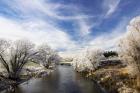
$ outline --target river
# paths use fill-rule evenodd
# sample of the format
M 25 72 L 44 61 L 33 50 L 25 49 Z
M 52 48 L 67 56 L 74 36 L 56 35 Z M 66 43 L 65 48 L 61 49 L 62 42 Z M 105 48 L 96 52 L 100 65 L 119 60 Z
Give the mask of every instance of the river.
M 79 74 L 75 72 L 71 66 L 63 66 L 65 65 L 61 66 L 61 65 L 57 67 L 57 69 L 46 78 L 34 79 L 29 80 L 29 81 L 22 84 L 17 87 L 14 92 L 9 92 L 7 91 L 3 93 L 104 93 L 100 90 L 102 89 L 95 83 L 90 80 L 88 80 L 83 77 Z

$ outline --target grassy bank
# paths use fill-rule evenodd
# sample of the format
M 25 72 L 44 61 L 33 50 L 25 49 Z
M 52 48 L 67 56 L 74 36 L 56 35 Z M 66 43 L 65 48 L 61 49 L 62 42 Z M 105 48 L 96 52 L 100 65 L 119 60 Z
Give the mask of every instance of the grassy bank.
M 136 76 L 133 76 L 129 75 L 128 69 L 126 65 L 126 67 L 119 65 L 115 65 L 117 66 L 109 66 L 98 69 L 95 71 L 82 72 L 84 76 L 85 76 L 90 79 L 97 81 L 97 83 L 101 85 L 101 87 L 105 89 L 107 92 L 112 93 L 140 93 L 140 86 L 137 85 L 137 81 L 138 83 Z

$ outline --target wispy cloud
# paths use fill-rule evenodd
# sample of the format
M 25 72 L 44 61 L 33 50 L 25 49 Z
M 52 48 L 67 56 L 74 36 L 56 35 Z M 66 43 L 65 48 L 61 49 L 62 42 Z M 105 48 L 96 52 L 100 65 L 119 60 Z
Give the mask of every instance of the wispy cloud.
M 79 8 L 77 8 L 77 7 L 70 4 L 71 5 L 66 5 L 58 3 L 53 3 L 48 1 L 50 0 L 33 0 L 35 1 L 29 0 L 15 0 L 11 1 L 5 1 L 8 6 L 15 11 L 19 11 L 25 15 L 32 16 L 32 17 L 35 16 L 35 17 L 38 16 L 47 16 L 51 18 L 55 18 L 61 20 L 71 20 L 85 18 L 91 17 L 93 16 L 83 14 L 79 12 Z M 65 14 L 61 11 L 69 11 L 70 15 L 63 15 Z M 33 15 L 34 14 L 36 15 Z
M 103 8 L 106 8 L 107 9 L 106 14 L 105 16 L 108 17 L 114 13 L 116 11 L 121 0 L 104 0 L 103 4 Z
M 57 3 L 52 3 L 48 1 L 42 0 L 33 0 L 35 1 L 29 0 L 15 0 L 11 1 L 4 1 L 8 6 L 10 8 L 9 12 L 13 11 L 18 13 L 19 17 L 23 18 L 23 19 L 19 21 L 12 19 L 1 17 L 0 20 L 0 37 L 13 39 L 22 38 L 28 38 L 36 42 L 36 43 L 45 42 L 45 41 L 54 48 L 59 49 L 64 49 L 69 50 L 67 49 L 72 49 L 79 46 L 76 43 L 76 41 L 72 40 L 70 35 L 64 31 L 67 29 L 61 28 L 59 27 L 58 22 L 60 22 L 56 20 L 65 20 L 77 22 L 79 25 L 79 29 L 76 31 L 80 32 L 81 35 L 86 34 L 88 34 L 90 28 L 87 23 L 84 19 L 91 17 L 92 16 L 82 14 L 82 13 L 77 14 L 78 10 L 78 8 L 74 6 L 70 5 L 65 5 Z M 68 16 L 62 13 L 61 9 L 63 9 L 66 11 L 72 11 L 71 12 L 70 16 L 69 14 Z M 70 10 L 75 10 L 73 11 Z
M 32 22 L 31 24 L 25 25 L 27 23 L 21 24 L 20 24 L 12 20 L 7 19 L 2 17 L 0 17 L 0 38 L 5 38 L 14 40 L 23 38 L 23 39 L 25 38 L 31 40 L 37 44 L 44 42 L 47 42 L 49 45 L 55 49 L 61 49 L 59 48 L 67 49 L 71 49 L 76 47 L 76 46 L 75 42 L 71 40 L 71 39 L 67 33 L 63 32 L 64 31 L 60 29 L 52 26 L 46 23 L 37 21 Z M 34 27 L 36 28 L 31 28 Z
M 76 30 L 79 31 L 80 36 L 85 37 L 86 37 L 93 31 L 91 30 L 94 26 L 93 23 L 88 20 L 84 19 L 78 19 L 74 21 L 78 24 L 77 25 Z
M 118 47 L 118 43 L 120 39 L 124 36 L 126 32 L 126 28 L 130 20 L 130 18 L 125 17 L 118 23 L 120 24 L 116 25 L 116 27 L 111 30 L 110 33 L 105 33 L 105 32 L 100 35 L 101 36 L 95 36 L 97 37 L 93 39 L 92 37 L 91 40 L 83 41 L 85 42 L 83 46 L 81 46 L 75 50 L 73 51 L 60 52 L 60 55 L 64 57 L 73 57 L 78 54 L 82 52 L 81 51 L 88 49 L 93 49 L 98 48 L 96 49 L 111 50 L 116 50 L 117 52 Z
M 121 21 L 120 21 L 118 25 L 109 32 L 111 33 L 102 33 L 102 35 L 101 35 L 90 41 L 89 40 L 89 45 L 87 46 L 92 47 L 99 47 L 103 49 L 108 50 L 115 49 L 116 51 L 118 44 L 117 46 L 119 39 L 120 41 L 120 37 L 121 39 L 126 32 L 126 26 L 127 26 L 130 19 L 126 17 L 125 17 L 121 19 L 123 20 Z

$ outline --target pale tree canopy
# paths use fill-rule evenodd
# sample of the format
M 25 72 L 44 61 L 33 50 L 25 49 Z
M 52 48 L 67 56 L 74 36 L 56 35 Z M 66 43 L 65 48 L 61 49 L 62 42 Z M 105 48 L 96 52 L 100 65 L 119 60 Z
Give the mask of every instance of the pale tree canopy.
M 103 54 L 103 51 L 100 49 L 93 49 L 89 48 L 91 49 L 86 49 L 80 53 L 76 56 L 75 57 L 73 61 L 73 65 L 74 69 L 78 70 L 78 71 L 93 70 L 97 68 L 101 60 L 105 58 Z
M 101 60 L 105 59 L 104 55 L 103 54 L 104 51 L 101 49 L 96 49 L 98 48 L 94 49 L 88 49 L 86 53 L 86 58 L 88 58 L 94 67 L 95 68 L 98 66 Z
M 57 53 L 57 52 L 50 48 L 47 43 L 44 43 L 42 44 L 37 47 L 38 53 L 35 58 L 36 61 L 45 67 L 47 67 L 48 68 L 50 64 L 54 63 L 54 65 L 57 61 L 58 63 L 60 58 Z
M 124 61 L 125 62 L 128 64 L 132 65 L 136 73 L 137 71 L 140 72 L 140 16 L 137 17 L 133 18 L 130 22 L 130 23 L 127 27 L 127 32 L 125 36 L 123 36 L 125 37 L 121 39 L 120 42 L 119 46 L 121 50 L 120 52 L 120 56 Z
M 1 38 L 0 43 L 0 61 L 6 70 L 7 72 L 8 78 L 13 79 L 19 79 L 19 76 L 22 69 L 26 63 L 32 60 L 33 56 L 37 54 L 37 53 L 34 48 L 34 44 L 31 42 L 27 40 L 17 40 L 14 42 L 10 42 L 6 40 L 2 40 Z

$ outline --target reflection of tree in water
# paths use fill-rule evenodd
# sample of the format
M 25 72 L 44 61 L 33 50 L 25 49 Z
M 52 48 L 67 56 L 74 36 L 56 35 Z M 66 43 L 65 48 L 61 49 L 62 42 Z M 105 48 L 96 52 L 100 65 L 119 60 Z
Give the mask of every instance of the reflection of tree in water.
M 16 84 L 12 84 L 14 85 L 10 85 L 10 87 L 3 93 L 24 93 L 21 88 L 21 87 Z M 28 84 L 28 80 L 27 83 L 25 84 Z
M 16 92 L 18 88 L 17 86 L 11 85 L 9 85 L 11 86 L 7 89 L 5 93 L 16 93 Z

